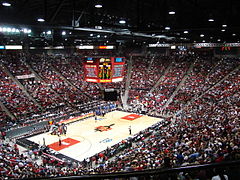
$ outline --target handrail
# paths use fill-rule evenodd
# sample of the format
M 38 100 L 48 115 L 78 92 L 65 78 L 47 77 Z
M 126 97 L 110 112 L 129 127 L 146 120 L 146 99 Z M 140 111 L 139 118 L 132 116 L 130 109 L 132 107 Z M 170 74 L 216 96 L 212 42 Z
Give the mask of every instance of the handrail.
M 120 178 L 133 177 L 144 176 L 146 177 L 152 175 L 167 174 L 184 172 L 194 170 L 198 170 L 225 167 L 230 167 L 238 165 L 240 166 L 240 160 L 235 160 L 233 161 L 229 161 L 218 163 L 204 164 L 198 165 L 184 166 L 172 168 L 163 168 L 147 170 L 139 171 L 124 172 L 114 173 L 95 174 L 78 176 L 55 177 L 45 177 L 44 179 L 62 180 L 65 179 L 99 179 L 104 178 L 102 179 L 115 178 Z

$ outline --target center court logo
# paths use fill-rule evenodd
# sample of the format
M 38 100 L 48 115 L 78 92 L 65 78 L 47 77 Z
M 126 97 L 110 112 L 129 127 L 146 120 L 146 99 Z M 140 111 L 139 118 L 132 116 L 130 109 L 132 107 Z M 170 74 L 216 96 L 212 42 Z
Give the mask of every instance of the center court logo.
M 107 131 L 113 129 L 110 127 L 116 124 L 111 124 L 107 126 L 99 126 L 95 128 L 95 131 L 101 131 L 99 132 Z

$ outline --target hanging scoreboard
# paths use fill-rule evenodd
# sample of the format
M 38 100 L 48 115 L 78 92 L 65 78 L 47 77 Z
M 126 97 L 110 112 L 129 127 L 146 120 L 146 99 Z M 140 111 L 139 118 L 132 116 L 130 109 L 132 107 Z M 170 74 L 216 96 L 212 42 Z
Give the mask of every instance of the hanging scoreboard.
M 84 58 L 83 63 L 84 63 L 84 67 L 85 81 L 90 82 L 100 83 L 104 83 L 119 82 L 123 80 L 124 74 L 124 69 L 125 59 L 122 57 L 86 57 L 88 58 Z

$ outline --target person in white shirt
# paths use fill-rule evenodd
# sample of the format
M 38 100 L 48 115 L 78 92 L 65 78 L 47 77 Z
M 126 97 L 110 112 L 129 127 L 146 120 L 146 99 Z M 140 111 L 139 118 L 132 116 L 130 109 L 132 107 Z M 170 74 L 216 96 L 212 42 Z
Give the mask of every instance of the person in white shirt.
M 210 180 L 228 180 L 228 177 L 225 173 L 224 175 L 224 170 L 218 169 L 216 169 L 216 175 L 212 177 L 212 179 Z
M 217 176 L 213 176 L 211 180 L 228 180 L 228 176 L 226 175 L 215 175 Z

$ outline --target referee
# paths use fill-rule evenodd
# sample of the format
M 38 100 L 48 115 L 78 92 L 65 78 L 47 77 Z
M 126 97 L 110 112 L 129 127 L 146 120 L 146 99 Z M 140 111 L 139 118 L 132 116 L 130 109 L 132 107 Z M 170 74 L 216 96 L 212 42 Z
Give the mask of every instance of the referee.
M 129 125 L 129 135 L 132 135 L 131 125 L 130 127 Z

